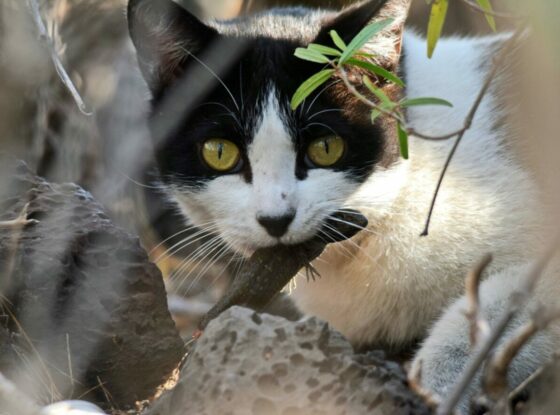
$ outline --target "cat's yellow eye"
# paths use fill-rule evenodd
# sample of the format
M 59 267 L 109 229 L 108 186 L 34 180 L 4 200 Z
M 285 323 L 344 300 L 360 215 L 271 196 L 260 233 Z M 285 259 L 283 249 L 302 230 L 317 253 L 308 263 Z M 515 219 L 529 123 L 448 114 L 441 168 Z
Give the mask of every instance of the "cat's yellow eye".
M 345 141 L 340 137 L 332 135 L 320 138 L 313 141 L 309 146 L 307 151 L 307 155 L 310 161 L 315 165 L 319 167 L 330 167 L 334 165 L 343 157 L 345 150 Z
M 241 158 L 241 154 L 238 146 L 229 140 L 221 139 L 209 139 L 204 144 L 202 150 L 202 156 L 207 165 L 214 170 L 221 172 L 227 172 L 235 168 L 238 164 Z

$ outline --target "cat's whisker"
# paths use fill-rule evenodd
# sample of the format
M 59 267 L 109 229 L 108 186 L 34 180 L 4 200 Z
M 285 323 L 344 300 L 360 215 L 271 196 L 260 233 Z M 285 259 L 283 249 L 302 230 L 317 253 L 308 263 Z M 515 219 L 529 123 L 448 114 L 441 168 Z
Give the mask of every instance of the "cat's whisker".
M 320 97 L 325 92 L 331 87 L 343 81 L 340 79 L 332 82 L 326 85 L 315 97 L 307 108 L 305 115 L 307 115 L 313 106 Z
M 238 103 L 230 89 L 225 83 L 222 78 L 218 76 L 214 70 L 213 70 L 205 63 L 190 51 L 183 47 L 181 47 L 182 50 L 195 60 L 207 70 L 214 78 L 220 82 L 231 98 L 238 111 L 241 112 L 241 110 Z
M 233 111 L 225 105 L 221 103 L 217 102 L 210 102 L 202 104 L 198 107 L 208 106 L 209 105 L 214 105 L 222 108 L 226 110 L 228 112 L 225 114 L 221 114 L 223 115 L 227 115 L 234 119 L 234 120 L 241 130 L 243 130 L 243 127 L 241 121 L 234 111 Z
M 174 234 L 168 237 L 153 247 L 148 253 L 150 255 L 155 251 L 161 247 L 166 243 L 176 237 L 184 233 L 192 230 L 193 229 L 202 227 L 210 224 L 213 222 L 208 222 L 199 226 L 195 225 L 190 225 Z
M 342 245 L 335 245 L 338 247 L 343 250 L 344 250 L 343 254 L 346 258 L 351 260 L 355 258 L 355 256 L 346 246 Z M 318 233 L 323 235 L 331 242 L 338 242 L 332 236 L 327 233 L 322 229 Z M 332 231 L 336 231 L 335 229 L 325 224 L 325 227 Z
M 316 113 L 315 113 L 308 118 L 308 120 L 311 120 L 316 117 L 323 114 L 333 112 L 344 112 L 344 110 L 342 109 L 328 109 L 326 110 L 320 111 Z
M 377 259 L 374 258 L 367 253 L 364 249 L 351 239 L 347 239 L 344 243 L 341 243 L 334 246 L 341 247 L 348 249 L 344 246 L 347 242 L 348 243 L 352 245 L 362 254 L 367 258 L 372 261 L 372 262 L 377 263 Z M 324 225 L 325 227 L 342 236 L 344 236 L 341 232 L 325 223 Z M 354 253 L 353 258 L 356 258 L 356 255 Z
M 325 128 L 332 132 L 335 136 L 336 136 L 340 135 L 331 127 L 326 124 L 317 122 L 313 122 L 315 123 L 310 123 L 306 125 L 307 126 L 302 129 L 305 130 L 313 126 L 320 126 Z
M 215 248 L 219 247 L 222 242 L 220 236 L 215 236 L 210 240 L 205 243 L 199 247 L 190 255 L 181 262 L 180 267 L 177 268 L 169 278 L 174 279 L 192 264 L 196 261 L 205 259 L 209 250 L 211 253 Z
M 229 253 L 229 249 L 227 246 L 223 246 L 215 252 L 207 262 L 205 266 L 199 271 L 185 291 L 186 296 L 190 291 L 206 273 L 209 270 L 225 256 Z M 184 281 L 188 280 L 193 273 L 194 269 L 184 277 Z
M 157 263 L 176 254 L 182 250 L 195 243 L 211 235 L 213 231 L 218 229 L 218 225 L 214 225 L 206 228 L 202 229 L 187 237 L 178 242 L 171 247 L 166 250 L 159 256 L 153 262 Z

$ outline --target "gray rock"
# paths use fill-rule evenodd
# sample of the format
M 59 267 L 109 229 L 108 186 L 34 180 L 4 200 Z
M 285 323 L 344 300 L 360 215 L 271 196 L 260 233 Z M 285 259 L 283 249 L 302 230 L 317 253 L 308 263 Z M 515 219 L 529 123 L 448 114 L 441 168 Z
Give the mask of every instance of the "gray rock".
M 31 173 L 23 163 L 0 156 L 0 222 L 15 219 L 29 202 L 29 218 L 39 221 L 22 229 L 0 228 L 0 292 L 5 300 L 6 317 L 0 321 L 2 347 L 15 336 L 4 331 L 18 332 L 17 359 L 0 359 L 0 370 L 9 375 L 22 390 L 38 400 L 82 398 L 87 391 L 87 398 L 104 405 L 119 408 L 134 406 L 136 401 L 150 398 L 182 359 L 184 347 L 168 311 L 163 279 L 158 269 L 150 262 L 138 239 L 114 225 L 103 209 L 88 192 L 73 184 L 51 184 Z
M 427 407 L 407 389 L 404 372 L 398 364 L 385 361 L 382 354 L 355 355 L 351 346 L 339 333 L 330 329 L 327 324 L 315 318 L 309 318 L 295 322 L 265 314 L 258 314 L 245 308 L 233 307 L 211 322 L 189 356 L 182 371 L 180 380 L 175 389 L 165 394 L 151 410 L 150 415 L 198 415 L 231 414 L 271 415 L 320 414 L 385 414 L 389 415 L 430 413 Z

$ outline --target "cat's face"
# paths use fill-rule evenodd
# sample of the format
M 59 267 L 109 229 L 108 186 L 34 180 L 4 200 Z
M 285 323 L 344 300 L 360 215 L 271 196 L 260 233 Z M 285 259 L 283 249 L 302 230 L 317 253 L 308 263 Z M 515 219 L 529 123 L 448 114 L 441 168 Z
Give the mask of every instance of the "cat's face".
M 193 224 L 217 233 L 236 251 L 247 253 L 261 247 L 302 242 L 316 235 L 328 216 L 343 206 L 356 191 L 379 167 L 387 167 L 394 159 L 395 151 L 388 138 L 391 128 L 383 123 L 371 124 L 367 109 L 349 95 L 341 79 L 334 79 L 315 92 L 294 112 L 290 107 L 290 99 L 303 81 L 321 69 L 322 65 L 302 61 L 293 56 L 295 48 L 311 42 L 328 43 L 328 31 L 335 29 L 349 40 L 379 11 L 381 2 L 372 2 L 340 15 L 307 11 L 302 9 L 279 11 L 252 19 L 204 25 L 174 3 L 142 0 L 130 5 L 131 32 L 138 50 L 141 67 L 153 93 L 152 132 L 156 141 L 156 154 L 163 181 Z

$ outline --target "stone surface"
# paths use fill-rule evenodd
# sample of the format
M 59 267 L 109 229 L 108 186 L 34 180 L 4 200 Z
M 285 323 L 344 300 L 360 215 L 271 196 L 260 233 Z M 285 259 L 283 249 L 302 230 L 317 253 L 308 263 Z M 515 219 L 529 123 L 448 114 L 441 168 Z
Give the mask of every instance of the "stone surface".
M 29 202 L 29 218 L 40 221 L 23 229 L 0 227 L 0 282 L 5 308 L 4 329 L 20 335 L 18 358 L 11 363 L 0 358 L 0 370 L 9 373 L 19 387 L 30 395 L 46 401 L 78 397 L 87 392 L 87 398 L 104 405 L 117 408 L 133 406 L 137 400 L 149 399 L 178 364 L 183 354 L 183 344 L 169 315 L 163 281 L 159 270 L 150 262 L 138 239 L 115 226 L 88 192 L 73 184 L 50 184 L 32 174 L 24 164 L 0 156 L 0 222 L 15 219 Z M 4 332 L 0 339 L 9 338 Z
M 407 389 L 404 372 L 398 364 L 386 361 L 381 353 L 355 355 L 351 346 L 340 334 L 329 329 L 328 325 L 313 317 L 295 322 L 265 314 L 258 314 L 245 308 L 233 307 L 211 322 L 189 356 L 182 371 L 180 381 L 173 391 L 164 394 L 151 411 L 149 415 L 229 414 L 274 415 L 347 414 L 390 415 L 431 413 L 424 404 Z

